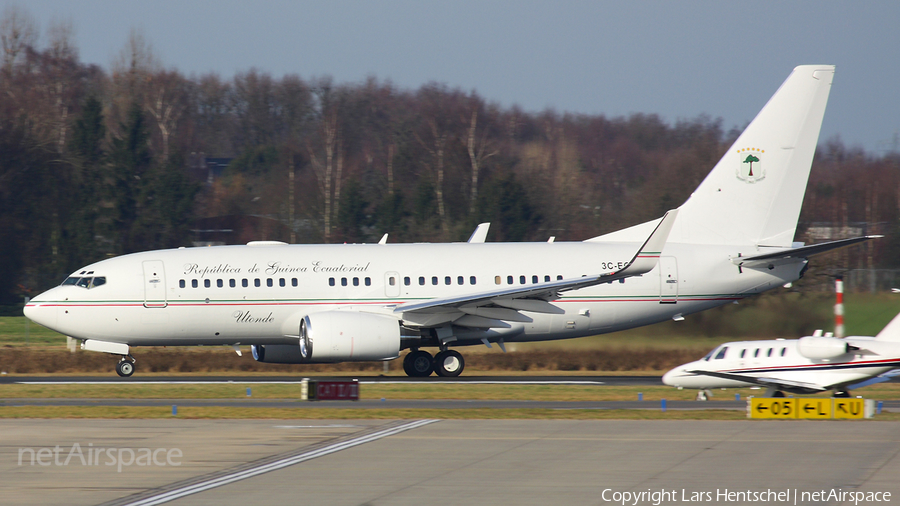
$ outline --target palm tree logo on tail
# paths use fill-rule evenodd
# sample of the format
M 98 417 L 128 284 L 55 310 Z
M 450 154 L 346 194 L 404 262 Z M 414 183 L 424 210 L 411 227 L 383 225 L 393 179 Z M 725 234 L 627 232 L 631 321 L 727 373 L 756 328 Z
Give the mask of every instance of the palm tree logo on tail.
M 765 179 L 765 173 L 761 161 L 763 157 L 764 150 L 755 148 L 744 148 L 736 150 L 739 156 L 740 164 L 737 171 L 737 178 L 748 183 L 755 183 Z

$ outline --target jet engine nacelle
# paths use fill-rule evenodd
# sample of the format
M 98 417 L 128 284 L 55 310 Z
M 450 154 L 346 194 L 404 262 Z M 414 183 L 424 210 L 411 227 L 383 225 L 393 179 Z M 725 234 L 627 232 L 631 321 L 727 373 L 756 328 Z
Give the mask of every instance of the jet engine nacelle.
M 256 361 L 271 363 L 325 363 L 351 361 L 373 361 L 394 359 L 399 356 L 400 346 L 400 325 L 398 320 L 388 316 L 350 311 L 330 311 L 307 315 L 300 320 L 300 337 L 298 345 L 255 345 L 250 348 Z
M 813 359 L 828 359 L 835 358 L 848 353 L 855 348 L 848 342 L 842 339 L 832 337 L 816 336 L 809 336 L 798 339 L 797 349 L 800 354 L 806 358 Z

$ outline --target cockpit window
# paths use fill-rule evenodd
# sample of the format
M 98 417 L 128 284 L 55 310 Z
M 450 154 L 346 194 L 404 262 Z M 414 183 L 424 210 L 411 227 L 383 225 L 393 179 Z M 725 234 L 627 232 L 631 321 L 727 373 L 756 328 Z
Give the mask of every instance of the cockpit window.
M 720 350 L 715 357 L 716 360 L 725 358 L 725 355 L 729 347 L 725 346 L 720 349 Z
M 73 285 L 88 289 L 100 286 L 106 284 L 106 276 L 93 276 L 95 277 L 88 276 L 71 276 L 67 277 L 60 286 Z
M 709 360 L 713 355 L 717 349 L 713 349 L 705 356 L 700 360 L 706 361 L 710 361 Z

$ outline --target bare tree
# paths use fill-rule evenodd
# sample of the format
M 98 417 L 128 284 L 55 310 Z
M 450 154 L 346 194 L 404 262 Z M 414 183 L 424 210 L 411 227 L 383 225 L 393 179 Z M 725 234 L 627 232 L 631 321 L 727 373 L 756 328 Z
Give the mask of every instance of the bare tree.
M 33 17 L 21 7 L 15 4 L 10 4 L 3 12 L 0 22 L 0 46 L 2 44 L 4 68 L 8 75 L 12 75 L 13 68 L 17 61 L 23 54 L 27 47 L 35 47 L 38 35 L 37 25 Z
M 179 120 L 187 106 L 187 97 L 184 80 L 176 71 L 159 71 L 148 77 L 146 93 L 144 95 L 144 107 L 155 120 L 160 133 L 162 144 L 162 160 L 168 160 L 170 149 L 170 137 L 177 127 Z

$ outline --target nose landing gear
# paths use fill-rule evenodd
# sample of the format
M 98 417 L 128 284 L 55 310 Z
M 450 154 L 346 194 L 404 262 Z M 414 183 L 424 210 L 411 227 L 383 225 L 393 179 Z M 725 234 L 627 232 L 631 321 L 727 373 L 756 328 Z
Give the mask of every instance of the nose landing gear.
M 115 369 L 117 374 L 121 377 L 130 377 L 134 373 L 135 365 L 135 360 L 132 356 L 128 355 L 122 357 L 116 365 Z

